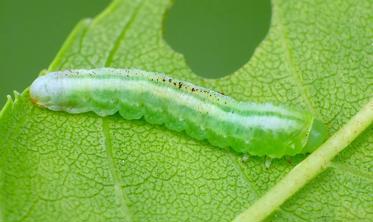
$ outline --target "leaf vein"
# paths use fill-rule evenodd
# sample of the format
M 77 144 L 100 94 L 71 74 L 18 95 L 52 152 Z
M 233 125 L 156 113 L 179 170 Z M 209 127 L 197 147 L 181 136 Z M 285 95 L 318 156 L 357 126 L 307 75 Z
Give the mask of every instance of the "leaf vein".
M 300 94 L 309 110 L 310 111 L 315 115 L 322 119 L 312 104 L 307 88 L 305 87 L 303 83 L 303 79 L 300 71 L 293 55 L 292 49 L 288 40 L 288 38 L 289 38 L 287 34 L 288 32 L 282 18 L 281 11 L 280 7 L 276 4 L 275 3 L 273 4 L 274 10 L 273 14 L 276 16 L 280 32 L 280 40 L 282 48 L 285 50 L 285 59 L 288 64 L 289 71 L 292 76 L 293 76 L 295 84 L 300 92 Z
M 139 9 L 141 9 L 144 1 L 141 1 L 137 7 L 135 8 L 133 13 L 129 20 L 123 28 L 117 39 L 115 40 L 113 48 L 110 50 L 109 54 L 105 63 L 105 67 L 110 67 L 113 61 L 113 59 L 116 53 L 119 49 L 121 45 L 121 44 L 125 39 L 126 35 L 132 26 L 138 15 L 141 10 Z
M 234 157 L 232 153 L 228 155 L 230 156 L 229 157 L 234 167 L 241 176 L 241 177 L 252 189 L 255 193 L 255 197 L 253 198 L 257 198 L 259 195 L 257 190 L 255 189 L 254 189 L 253 185 L 250 181 L 246 174 L 243 171 L 241 167 L 238 163 Z
M 115 166 L 113 154 L 113 150 L 111 138 L 109 131 L 109 127 L 107 121 L 105 121 L 105 118 L 102 118 L 102 127 L 104 142 L 104 147 L 106 151 L 108 164 L 109 169 L 114 181 L 114 193 L 125 217 L 126 217 L 126 221 L 132 221 L 132 217 L 128 206 L 128 200 L 127 200 L 122 188 L 121 183 L 121 178 L 119 174 L 115 168 Z

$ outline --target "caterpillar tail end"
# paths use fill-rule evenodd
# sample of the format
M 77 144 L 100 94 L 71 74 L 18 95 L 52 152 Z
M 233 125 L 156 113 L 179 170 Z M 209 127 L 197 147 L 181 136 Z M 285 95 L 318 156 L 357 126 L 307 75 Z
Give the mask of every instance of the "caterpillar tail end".
M 308 140 L 303 150 L 303 153 L 309 153 L 315 150 L 327 139 L 328 135 L 328 131 L 326 126 L 324 123 L 317 119 L 316 118 L 313 122 L 308 139 Z

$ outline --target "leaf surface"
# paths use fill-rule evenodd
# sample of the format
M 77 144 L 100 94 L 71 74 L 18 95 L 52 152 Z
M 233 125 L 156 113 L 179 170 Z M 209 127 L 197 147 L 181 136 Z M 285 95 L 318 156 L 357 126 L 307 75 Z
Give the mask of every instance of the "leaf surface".
M 249 205 L 253 203 L 301 160 L 304 156 L 272 160 L 270 167 L 266 158 L 250 157 L 248 161 L 242 161 L 242 157 L 229 151 L 220 150 L 205 143 L 192 140 L 183 134 L 172 132 L 142 121 L 126 121 L 116 115 L 102 119 L 92 114 L 72 115 L 60 112 L 52 112 L 32 105 L 26 90 L 22 95 L 17 95 L 14 102 L 10 99 L 0 114 L 0 218 L 5 221 L 81 221 L 229 221 Z M 213 80 L 200 78 L 190 70 L 183 57 L 168 46 L 162 36 L 162 20 L 171 2 L 164 0 L 116 0 L 105 11 L 93 20 L 85 20 L 78 24 L 49 68 L 50 71 L 73 68 L 118 67 L 131 67 L 160 72 L 223 92 L 239 100 L 266 101 L 277 101 L 310 110 L 325 122 L 333 133 L 365 104 L 373 94 L 373 50 L 371 38 L 373 33 L 372 1 L 366 0 L 357 2 L 352 0 L 328 1 L 273 1 L 272 24 L 268 35 L 258 48 L 250 61 L 235 73 L 220 79 Z M 373 134 L 370 128 L 336 158 L 328 169 L 290 199 L 270 218 L 275 221 L 326 220 L 368 220 L 373 218 L 372 195 Z

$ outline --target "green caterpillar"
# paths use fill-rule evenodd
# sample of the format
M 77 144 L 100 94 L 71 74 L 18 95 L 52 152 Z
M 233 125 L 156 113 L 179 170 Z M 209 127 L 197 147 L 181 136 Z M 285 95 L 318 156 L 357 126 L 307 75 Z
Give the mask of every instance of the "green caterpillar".
M 163 74 L 133 69 L 100 68 L 87 70 L 82 69 L 53 72 L 37 78 L 30 87 L 30 97 L 34 103 L 55 111 L 65 111 L 69 113 L 80 113 L 92 111 L 101 116 L 114 115 L 117 111 L 125 119 L 130 120 L 144 118 L 148 123 L 164 125 L 169 129 L 180 132 L 185 131 L 187 135 L 199 140 L 206 140 L 212 145 L 223 148 L 229 147 L 240 153 L 247 153 L 253 155 L 275 157 L 311 152 L 324 142 L 327 136 L 326 128 L 322 122 L 316 119 L 308 112 L 266 103 L 240 102 L 222 94 L 187 82 L 173 79 Z

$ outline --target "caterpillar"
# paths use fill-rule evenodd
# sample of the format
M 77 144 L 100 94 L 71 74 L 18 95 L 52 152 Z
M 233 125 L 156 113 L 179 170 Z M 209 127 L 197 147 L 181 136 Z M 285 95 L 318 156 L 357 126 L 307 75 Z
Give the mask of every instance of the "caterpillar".
M 291 156 L 301 153 L 311 152 L 324 142 L 327 136 L 326 126 L 309 112 L 270 103 L 241 102 L 221 93 L 183 81 L 174 79 L 163 74 L 144 71 L 136 69 L 97 68 L 99 69 L 82 69 L 51 72 L 37 78 L 30 87 L 30 96 L 33 103 L 54 111 L 64 111 L 70 113 L 82 113 L 91 111 L 102 117 L 118 113 L 125 119 L 130 120 L 144 118 L 147 123 L 162 125 L 171 130 L 182 132 L 197 140 L 207 140 L 211 145 L 223 148 L 230 148 L 239 153 L 277 158 L 287 155 Z

